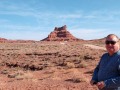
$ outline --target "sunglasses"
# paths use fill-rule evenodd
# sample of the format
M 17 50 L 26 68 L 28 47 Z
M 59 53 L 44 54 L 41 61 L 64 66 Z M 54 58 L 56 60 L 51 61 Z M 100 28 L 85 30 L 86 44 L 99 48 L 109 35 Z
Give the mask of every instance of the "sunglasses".
M 117 41 L 105 41 L 105 44 L 112 44 L 113 45 L 117 43 Z

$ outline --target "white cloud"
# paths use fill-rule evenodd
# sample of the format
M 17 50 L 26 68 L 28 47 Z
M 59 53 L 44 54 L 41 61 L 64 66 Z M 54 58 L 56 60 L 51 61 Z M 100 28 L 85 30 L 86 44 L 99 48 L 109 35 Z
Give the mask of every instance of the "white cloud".
M 14 40 L 38 40 L 38 41 L 43 39 L 47 37 L 48 36 L 48 32 L 39 32 L 29 31 L 31 32 L 25 31 L 9 31 L 11 32 L 7 32 L 3 33 L 4 32 L 0 33 L 0 37 Z
M 113 31 L 115 30 L 101 29 L 73 29 L 75 30 L 70 30 L 70 31 L 74 36 L 78 38 L 87 40 L 96 39 L 104 38 L 105 37 L 109 34 L 115 34 L 119 36 L 120 31 L 118 32 Z
M 66 14 L 68 15 L 64 14 L 66 15 L 58 15 L 59 18 L 76 18 L 74 19 L 78 18 L 81 18 L 83 16 L 79 14 Z

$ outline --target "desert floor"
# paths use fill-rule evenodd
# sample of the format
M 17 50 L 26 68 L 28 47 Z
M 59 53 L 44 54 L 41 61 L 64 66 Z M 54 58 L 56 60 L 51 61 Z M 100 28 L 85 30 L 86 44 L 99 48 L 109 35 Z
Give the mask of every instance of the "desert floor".
M 102 54 L 107 51 L 102 47 L 98 46 L 95 46 L 92 42 L 91 44 L 80 42 L 32 42 L 30 43 L 0 43 L 0 90 L 97 90 L 96 86 L 91 86 L 89 83 L 94 69 L 98 62 Z

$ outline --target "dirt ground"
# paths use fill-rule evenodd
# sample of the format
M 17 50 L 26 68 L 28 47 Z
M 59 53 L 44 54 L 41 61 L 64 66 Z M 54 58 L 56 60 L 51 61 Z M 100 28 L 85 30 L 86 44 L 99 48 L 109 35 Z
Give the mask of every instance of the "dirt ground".
M 101 56 L 105 51 L 105 49 L 101 48 L 97 48 L 92 45 L 92 47 L 83 43 L 84 42 L 47 42 L 21 43 L 17 43 L 13 42 L 15 43 L 0 43 L 0 90 L 97 90 L 96 86 L 91 86 L 89 83 L 90 80 L 94 69 L 98 62 Z

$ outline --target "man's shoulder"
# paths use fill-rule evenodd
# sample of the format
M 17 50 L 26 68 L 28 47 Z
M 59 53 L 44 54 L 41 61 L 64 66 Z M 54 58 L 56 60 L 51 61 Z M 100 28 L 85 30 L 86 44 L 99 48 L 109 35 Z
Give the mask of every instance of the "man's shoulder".
M 103 54 L 102 57 L 104 56 L 108 56 L 109 54 L 107 52 Z
M 107 52 L 105 53 L 101 56 L 101 60 L 107 58 L 109 54 Z
M 120 57 L 120 49 L 117 53 L 117 55 L 119 55 Z

